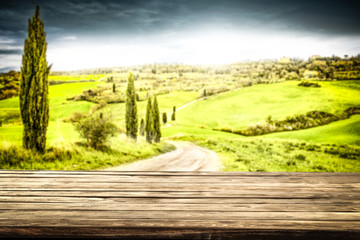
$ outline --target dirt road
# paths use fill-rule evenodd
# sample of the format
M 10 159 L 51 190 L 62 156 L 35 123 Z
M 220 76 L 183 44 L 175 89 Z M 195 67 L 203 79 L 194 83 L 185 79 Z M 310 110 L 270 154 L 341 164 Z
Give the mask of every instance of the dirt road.
M 215 152 L 205 149 L 194 144 L 189 142 L 179 141 L 167 141 L 176 146 L 176 150 L 154 157 L 150 159 L 142 160 L 129 164 L 111 168 L 105 169 L 111 171 L 217 171 L 221 170 L 221 164 Z

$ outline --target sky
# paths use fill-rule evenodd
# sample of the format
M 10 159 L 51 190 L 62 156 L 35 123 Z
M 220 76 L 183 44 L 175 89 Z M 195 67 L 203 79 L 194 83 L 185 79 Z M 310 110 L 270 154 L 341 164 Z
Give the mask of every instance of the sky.
M 358 11 L 360 2 L 348 0 L 297 0 L 279 0 L 275 1 L 263 0 L 60 0 L 0 0 L 0 71 L 20 70 L 24 41 L 27 36 L 28 19 L 33 16 L 36 4 L 40 6 L 40 16 L 43 20 L 48 41 L 47 58 L 49 64 L 53 64 L 52 70 L 73 70 L 106 67 L 126 66 L 140 64 L 164 63 L 175 64 L 224 64 L 247 60 L 278 59 L 284 56 L 306 59 L 312 55 L 330 56 L 334 54 L 342 57 L 346 54 L 352 56 L 360 53 L 360 19 Z

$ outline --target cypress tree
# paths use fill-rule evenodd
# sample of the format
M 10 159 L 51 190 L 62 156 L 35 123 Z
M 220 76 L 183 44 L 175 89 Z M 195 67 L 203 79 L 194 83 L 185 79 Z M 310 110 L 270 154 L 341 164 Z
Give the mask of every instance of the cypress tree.
M 152 111 L 153 109 L 153 122 L 154 134 L 154 138 L 153 138 L 156 143 L 160 142 L 161 135 L 160 124 L 160 116 L 157 99 L 155 95 L 154 97 L 153 106 Z
M 24 44 L 24 53 L 22 57 L 20 92 L 19 96 L 21 116 L 24 128 L 23 133 L 23 147 L 26 149 L 31 149 L 40 152 L 44 152 L 46 144 L 46 134 L 49 121 L 48 79 L 48 75 L 50 71 L 51 65 L 49 67 L 46 58 L 46 52 L 47 48 L 46 35 L 43 22 L 40 18 L 39 13 L 39 6 L 36 6 L 35 13 L 32 19 L 29 19 L 28 24 L 28 35 Z
M 145 127 L 146 137 L 146 141 L 150 143 L 152 142 L 153 134 L 153 119 L 152 115 L 153 111 L 152 108 L 151 99 L 152 98 L 148 97 L 148 100 L 146 112 Z
M 175 117 L 176 110 L 176 106 L 173 106 L 173 112 L 171 116 L 171 120 L 174 121 L 176 120 L 176 115 Z
M 167 116 L 166 112 L 163 112 L 162 117 L 164 125 L 165 124 L 167 123 Z
M 126 95 L 127 93 L 126 102 L 126 111 L 125 115 L 126 131 L 127 136 L 132 138 L 136 140 L 137 138 L 138 126 L 137 111 L 136 98 L 134 82 L 135 81 L 132 72 L 130 72 L 128 76 L 127 88 Z
M 142 117 L 140 124 L 140 135 L 142 136 L 146 135 L 144 134 L 145 130 L 145 123 L 143 118 Z
M 117 92 L 116 91 L 116 86 L 114 82 L 112 88 L 113 89 L 113 93 Z

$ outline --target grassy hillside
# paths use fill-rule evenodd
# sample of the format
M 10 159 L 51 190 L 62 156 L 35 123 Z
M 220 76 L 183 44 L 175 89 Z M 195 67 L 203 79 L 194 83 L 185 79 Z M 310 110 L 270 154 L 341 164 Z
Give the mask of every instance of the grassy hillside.
M 0 169 L 14 169 L 53 170 L 87 170 L 102 169 L 110 167 L 117 166 L 121 164 L 128 163 L 141 159 L 147 158 L 175 149 L 172 145 L 163 142 L 156 144 L 149 144 L 143 139 L 139 139 L 137 143 L 128 140 L 126 136 L 121 135 L 111 139 L 111 147 L 103 149 L 100 151 L 90 148 L 78 143 L 70 143 L 65 141 L 55 142 L 49 147 L 44 155 L 37 154 L 33 152 L 20 148 L 20 147 L 7 142 L 2 142 L 0 146 Z
M 342 113 L 346 108 L 360 105 L 360 83 L 356 81 L 320 82 L 321 88 L 309 88 L 297 86 L 298 80 L 272 84 L 263 84 L 237 89 L 211 96 L 191 104 L 176 112 L 176 120 L 162 126 L 162 134 L 165 139 L 173 139 L 188 140 L 216 151 L 222 160 L 225 171 L 360 171 L 360 115 L 355 115 L 348 119 L 310 129 L 277 133 L 254 137 L 249 137 L 211 130 L 215 128 L 239 129 L 266 119 L 270 114 L 274 120 L 282 120 L 287 117 L 315 110 L 338 114 Z M 84 90 L 95 89 L 99 85 L 106 89 L 105 94 L 112 91 L 113 82 L 84 82 L 80 83 L 70 83 L 50 86 L 50 122 L 47 137 L 47 153 L 42 157 L 20 149 L 22 138 L 22 127 L 19 112 L 19 99 L 15 97 L 0 101 L 0 117 L 4 123 L 0 130 L 0 168 L 25 169 L 99 169 L 155 155 L 171 149 L 168 144 L 148 145 L 141 136 L 138 143 L 130 141 L 122 134 L 112 137 L 108 148 L 96 151 L 85 146 L 71 123 L 63 121 L 75 112 L 87 114 L 93 110 L 96 104 L 88 101 L 70 101 L 66 99 L 82 93 Z M 227 75 L 221 78 L 219 74 L 208 81 L 203 75 L 199 76 L 199 81 L 193 79 L 195 73 L 165 73 L 159 75 L 148 73 L 140 76 L 135 84 L 141 99 L 148 93 L 159 93 L 158 98 L 160 113 L 167 112 L 169 120 L 173 106 L 179 107 L 201 97 L 205 88 L 210 92 L 211 87 L 216 87 L 214 93 L 222 89 L 231 89 L 241 86 Z M 125 103 L 108 104 L 96 111 L 111 114 L 114 122 L 119 129 L 124 130 Z M 116 94 L 121 94 L 125 91 L 126 81 L 126 73 L 114 75 L 116 83 Z M 138 101 L 138 120 L 145 117 L 146 101 Z M 71 80 L 71 76 L 67 77 L 61 76 L 64 81 Z M 96 75 L 97 78 L 101 77 L 108 81 L 104 75 Z
M 268 139 L 269 138 L 292 139 L 303 140 L 311 142 L 321 142 L 339 144 L 345 144 L 360 145 L 360 115 L 355 115 L 348 119 L 335 122 L 328 125 L 298 131 L 277 133 L 265 135 L 263 137 Z
M 292 116 L 296 114 L 304 114 L 312 110 L 324 111 L 336 114 L 343 112 L 347 108 L 353 106 L 359 106 L 360 102 L 360 90 L 355 87 L 360 84 L 355 81 L 333 82 L 321 82 L 321 88 L 307 88 L 297 86 L 298 81 L 290 81 L 281 83 L 268 85 L 258 85 L 251 87 L 239 89 L 216 96 L 204 100 L 183 109 L 177 113 L 177 119 L 179 123 L 188 125 L 201 126 L 212 128 L 226 128 L 235 129 L 244 128 L 253 123 L 264 120 L 270 115 L 276 120 L 284 119 L 288 116 Z
M 96 104 L 85 101 L 67 101 L 66 98 L 80 93 L 84 90 L 96 87 L 101 83 L 90 82 L 85 83 L 75 83 L 56 85 L 50 86 L 49 90 L 50 108 L 50 120 L 47 138 L 47 146 L 51 146 L 55 142 L 61 140 L 73 142 L 79 140 L 78 135 L 71 124 L 61 121 L 65 118 L 71 115 L 74 111 L 88 113 L 91 107 Z M 22 128 L 19 110 L 19 101 L 18 97 L 12 98 L 0 101 L 0 110 L 7 111 L 17 112 L 15 123 L 11 124 L 5 124 L 0 129 L 0 141 L 6 141 L 11 142 L 17 145 L 21 145 L 22 132 Z M 194 92 L 180 92 L 176 91 L 169 94 L 161 95 L 158 98 L 160 112 L 170 112 L 173 106 L 180 106 L 195 99 L 198 93 Z M 125 103 L 121 103 L 117 104 L 109 104 L 100 111 L 111 113 L 114 122 L 120 129 L 124 129 L 125 107 Z M 140 119 L 145 117 L 146 105 L 146 101 L 138 102 L 138 115 Z
M 192 141 L 202 146 L 212 149 L 218 153 L 223 163 L 223 170 L 228 171 L 297 171 L 356 172 L 360 171 L 360 115 L 355 115 L 348 119 L 335 122 L 327 125 L 301 130 L 269 134 L 255 137 L 246 137 L 212 130 L 212 128 L 228 127 L 233 128 L 244 128 L 249 124 L 264 120 L 269 114 L 275 119 L 280 119 L 314 110 L 324 111 L 336 114 L 342 113 L 346 108 L 360 105 L 360 83 L 356 81 L 344 81 L 342 82 L 320 82 L 321 88 L 306 88 L 297 86 L 298 82 L 287 82 L 271 85 L 258 85 L 229 92 L 197 102 L 177 112 L 177 122 L 171 127 L 163 129 L 163 133 L 169 138 Z
M 163 142 L 156 144 L 148 144 L 143 137 L 139 137 L 137 142 L 127 139 L 123 134 L 119 134 L 109 140 L 108 148 L 97 150 L 92 149 L 86 146 L 75 130 L 72 124 L 64 121 L 74 112 L 81 112 L 87 115 L 95 104 L 87 101 L 68 101 L 67 98 L 79 94 L 85 90 L 96 88 L 105 83 L 97 82 L 85 82 L 81 83 L 69 83 L 57 85 L 53 85 L 49 86 L 50 120 L 47 135 L 47 152 L 43 155 L 36 154 L 32 152 L 21 149 L 22 141 L 22 132 L 23 128 L 21 123 L 19 107 L 19 97 L 14 97 L 0 101 L 0 118 L 3 122 L 0 128 L 0 169 L 41 169 L 64 170 L 83 170 L 100 169 L 134 161 L 138 159 L 143 159 L 174 149 L 171 145 Z M 158 97 L 159 106 L 161 112 L 170 112 L 173 106 L 180 106 L 195 99 L 198 93 L 194 92 L 189 92 L 175 91 L 168 94 L 165 94 Z M 101 111 L 111 113 L 113 117 L 113 121 L 120 129 L 124 129 L 125 105 L 123 102 L 116 104 L 108 104 Z M 138 102 L 139 120 L 145 115 L 146 101 Z M 68 80 L 72 80 L 71 75 Z

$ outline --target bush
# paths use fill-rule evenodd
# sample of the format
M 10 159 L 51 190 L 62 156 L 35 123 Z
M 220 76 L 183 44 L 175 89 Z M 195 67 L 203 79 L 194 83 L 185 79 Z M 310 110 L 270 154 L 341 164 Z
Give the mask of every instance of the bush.
M 96 111 L 105 107 L 107 103 L 105 102 L 107 101 L 101 100 L 98 104 L 91 106 L 89 113 L 91 115 Z
M 72 113 L 69 117 L 64 119 L 63 121 L 66 122 L 72 122 L 72 123 L 81 121 L 83 119 L 87 116 L 81 112 L 77 111 L 76 111 Z
M 309 87 L 313 87 L 318 88 L 322 86 L 317 83 L 312 83 L 308 81 L 302 81 L 302 82 L 298 84 L 298 86 Z
M 95 116 L 86 118 L 82 121 L 73 123 L 74 127 L 79 133 L 81 137 L 86 139 L 88 145 L 94 149 L 98 149 L 102 146 L 104 146 L 109 136 L 114 136 L 118 132 L 117 128 L 111 121 L 110 116 L 103 116 L 103 114 L 96 114 Z
M 295 159 L 301 161 L 305 161 L 306 160 L 306 156 L 302 154 L 297 154 L 296 156 L 295 154 Z

